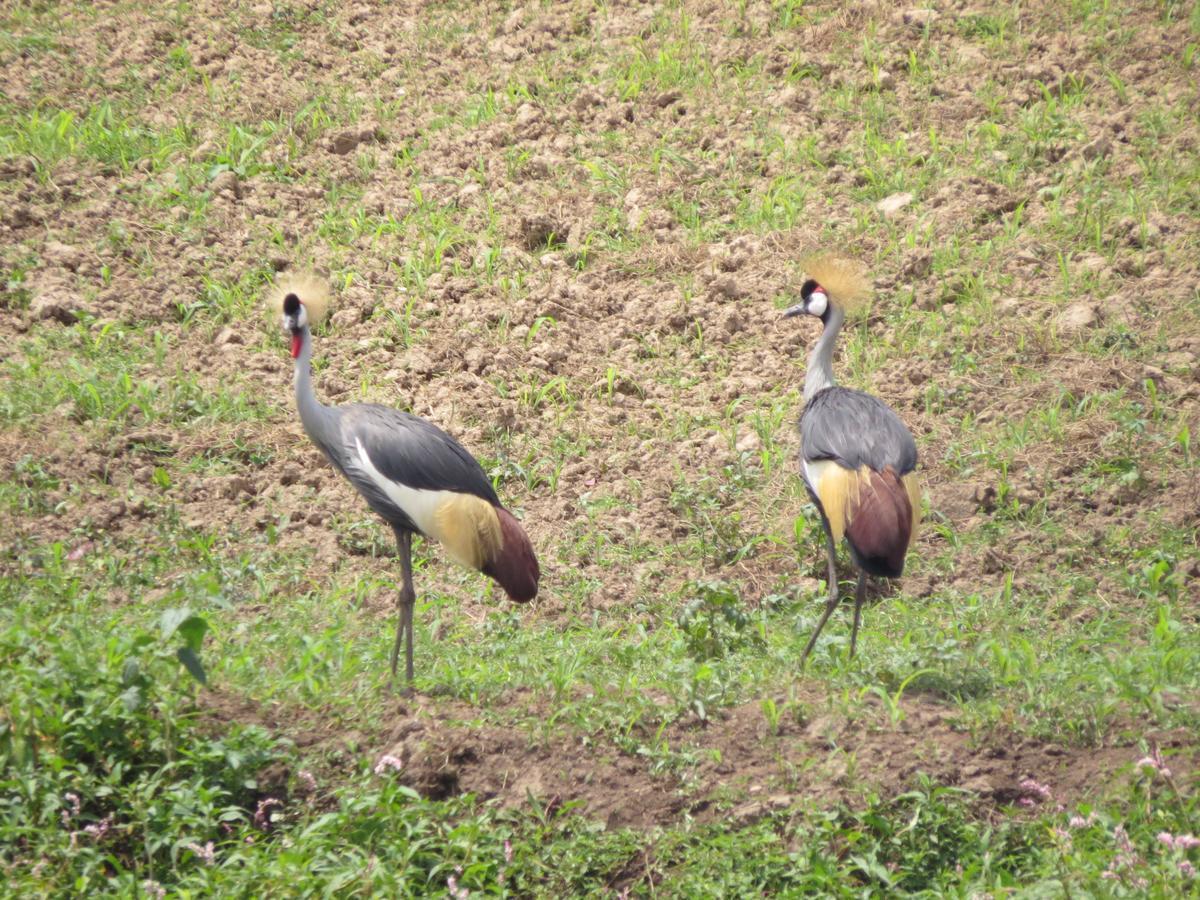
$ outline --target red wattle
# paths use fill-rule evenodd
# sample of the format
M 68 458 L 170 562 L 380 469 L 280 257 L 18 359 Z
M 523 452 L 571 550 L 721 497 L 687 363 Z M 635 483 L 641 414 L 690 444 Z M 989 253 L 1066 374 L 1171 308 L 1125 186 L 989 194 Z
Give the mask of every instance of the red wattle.
M 298 333 L 293 333 L 291 339 L 291 358 L 296 358 L 300 355 L 302 344 L 302 335 Z

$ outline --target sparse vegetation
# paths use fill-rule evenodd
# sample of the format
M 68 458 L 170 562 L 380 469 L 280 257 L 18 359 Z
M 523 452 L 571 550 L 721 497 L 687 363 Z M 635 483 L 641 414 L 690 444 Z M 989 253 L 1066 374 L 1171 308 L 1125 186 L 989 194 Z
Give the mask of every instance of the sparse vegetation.
M 1195 890 L 1200 666 L 1197 453 L 1200 356 L 1200 131 L 1194 118 L 1200 6 L 1169 2 L 873 7 L 822 2 L 475 5 L 214 4 L 19 4 L 0 12 L 0 529 L 0 872 L 13 895 L 295 895 L 744 896 L 752 894 L 1178 896 Z M 319 394 L 410 407 L 460 436 L 525 521 L 546 569 L 541 598 L 530 610 L 506 605 L 485 580 L 440 563 L 419 574 L 416 696 L 404 700 L 384 689 L 397 575 L 391 536 L 297 435 L 284 343 L 257 301 L 277 269 L 318 267 L 337 295 L 314 365 Z M 877 274 L 874 308 L 845 331 L 835 372 L 892 404 L 917 434 L 928 508 L 904 578 L 867 608 L 857 659 L 847 660 L 848 614 L 835 613 L 802 676 L 795 663 L 824 600 L 820 523 L 796 476 L 794 427 L 807 337 L 774 326 L 800 284 L 799 256 L 817 246 L 843 248 Z

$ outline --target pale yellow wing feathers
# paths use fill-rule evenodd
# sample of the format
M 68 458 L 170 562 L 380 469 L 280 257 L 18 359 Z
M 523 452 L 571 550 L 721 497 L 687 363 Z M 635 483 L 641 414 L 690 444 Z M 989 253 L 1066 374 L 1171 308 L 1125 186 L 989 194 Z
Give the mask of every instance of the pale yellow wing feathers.
M 856 471 L 844 468 L 833 460 L 807 464 L 815 491 L 827 518 L 835 543 L 841 540 L 858 504 L 862 481 L 867 475 L 866 468 Z
M 910 533 L 909 544 L 911 545 L 916 536 L 921 519 L 921 486 L 916 472 L 911 472 L 901 478 L 909 497 L 912 513 L 912 525 Z
M 463 566 L 477 570 L 482 568 L 495 558 L 502 546 L 502 536 L 499 518 L 493 506 L 483 499 L 467 494 L 453 494 L 439 505 L 434 514 L 434 534 L 430 535 L 442 544 L 450 557 Z

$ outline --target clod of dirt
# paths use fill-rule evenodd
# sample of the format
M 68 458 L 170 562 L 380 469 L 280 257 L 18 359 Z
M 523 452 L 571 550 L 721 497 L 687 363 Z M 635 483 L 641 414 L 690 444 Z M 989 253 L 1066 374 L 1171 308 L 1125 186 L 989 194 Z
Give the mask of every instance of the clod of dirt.
M 1112 148 L 1112 142 L 1107 136 L 1103 135 L 1084 145 L 1080 150 L 1080 156 L 1085 160 L 1090 161 L 1109 156 Z
M 1152 221 L 1140 221 L 1132 217 L 1125 217 L 1117 223 L 1116 229 L 1119 234 L 1129 246 L 1141 249 L 1153 246 L 1161 241 L 1163 232 L 1162 228 L 1156 223 Z
M 1157 367 L 1150 365 L 1144 365 L 1142 371 L 1142 379 L 1153 381 L 1157 387 L 1162 388 L 1166 377 L 1163 370 Z
M 735 445 L 735 450 L 739 453 L 753 452 L 759 450 L 761 446 L 761 440 L 757 432 L 752 431 L 748 431 L 738 438 Z
M 457 193 L 456 198 L 457 203 L 461 206 L 468 205 L 474 197 L 478 196 L 482 191 L 482 187 L 476 182 L 469 182 L 462 186 Z
M 67 245 L 55 240 L 49 240 L 43 247 L 41 253 L 42 258 L 53 265 L 77 272 L 83 261 L 83 252 L 78 248 Z
M 1080 332 L 1094 327 L 1100 322 L 1100 313 L 1098 308 L 1095 304 L 1087 302 L 1080 302 L 1067 307 L 1059 316 L 1057 321 L 1060 331 L 1070 334 Z
M 604 101 L 603 96 L 594 89 L 585 87 L 578 93 L 573 102 L 572 105 L 576 112 L 584 112 L 590 108 L 603 105 Z
M 355 324 L 359 324 L 362 320 L 362 312 L 358 309 L 349 308 L 339 310 L 333 314 L 330 320 L 332 327 L 339 331 Z
M 890 218 L 894 216 L 902 209 L 913 201 L 914 195 L 908 192 L 901 192 L 889 196 L 875 204 L 875 208 L 884 215 L 885 218 Z
M 520 224 L 520 234 L 525 249 L 534 250 L 542 249 L 549 246 L 562 245 L 569 231 L 569 225 L 545 213 L 537 213 L 522 216 Z
M 995 487 L 991 485 L 979 484 L 971 488 L 973 502 L 978 510 L 985 512 L 991 512 L 995 509 L 997 496 L 997 492 Z
M 106 529 L 126 514 L 127 510 L 126 504 L 122 500 L 117 500 L 110 504 L 97 516 L 96 523 L 99 527 Z
M 536 106 L 530 103 L 523 103 L 518 108 L 515 115 L 515 121 L 518 127 L 524 129 L 528 128 L 538 122 L 542 116 L 541 110 Z
M 730 310 L 721 323 L 722 330 L 724 335 L 731 338 L 737 334 L 745 330 L 746 322 L 743 316 L 736 310 Z
M 634 111 L 632 103 L 617 104 L 608 110 L 605 117 L 605 125 L 611 129 L 617 129 L 634 120 Z
M 1077 264 L 1080 269 L 1087 272 L 1101 272 L 1108 267 L 1108 262 L 1106 258 L 1098 254 L 1088 253 L 1080 257 Z
M 1188 350 L 1172 351 L 1161 358 L 1161 366 L 1168 371 L 1182 372 L 1186 374 L 1191 373 L 1195 367 L 1197 358 L 1196 354 Z
M 896 21 L 909 25 L 917 29 L 923 29 L 934 23 L 941 15 L 935 10 L 920 8 L 911 8 L 899 12 L 896 16 Z
M 256 493 L 254 485 L 248 477 L 235 475 L 229 477 L 222 482 L 220 489 L 221 496 L 230 499 L 235 499 L 243 495 L 252 496 Z
M 737 278 L 732 274 L 723 274 L 713 279 L 709 284 L 709 291 L 713 296 L 730 300 L 735 300 L 745 296 L 745 290 Z
M 361 144 L 372 142 L 378 138 L 378 129 L 374 126 L 366 126 L 341 131 L 333 136 L 327 144 L 328 150 L 337 155 L 347 155 Z
M 47 281 L 42 284 L 33 297 L 29 309 L 30 319 L 34 321 L 57 321 L 66 326 L 77 322 L 80 316 L 88 311 L 87 307 L 68 285 L 58 281 Z
M 930 250 L 916 250 L 907 259 L 902 270 L 902 277 L 910 279 L 920 279 L 926 277 L 932 269 L 933 255 Z
M 239 198 L 242 196 L 242 190 L 240 182 L 236 174 L 231 171 L 225 171 L 218 174 L 213 180 L 212 185 L 212 189 L 215 194 L 223 194 Z

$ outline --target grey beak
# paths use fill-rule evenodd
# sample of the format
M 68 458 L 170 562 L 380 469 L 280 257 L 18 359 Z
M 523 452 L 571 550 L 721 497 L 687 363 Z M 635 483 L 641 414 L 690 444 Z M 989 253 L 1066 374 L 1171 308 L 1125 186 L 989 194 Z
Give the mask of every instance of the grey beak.
M 802 303 L 790 307 L 784 310 L 782 314 L 782 318 L 791 318 L 805 313 L 805 305 Z

